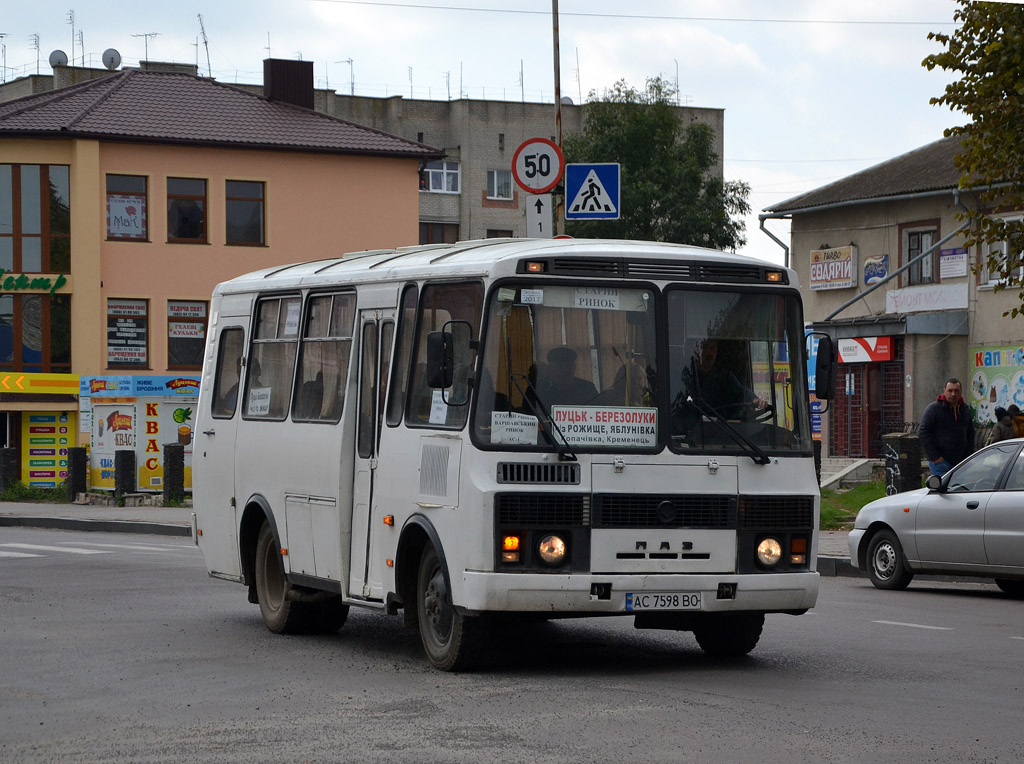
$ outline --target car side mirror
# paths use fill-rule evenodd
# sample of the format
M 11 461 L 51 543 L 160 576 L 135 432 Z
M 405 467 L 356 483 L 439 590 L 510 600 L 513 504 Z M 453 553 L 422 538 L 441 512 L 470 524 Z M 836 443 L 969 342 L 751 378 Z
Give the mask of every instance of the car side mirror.
M 925 484 L 927 488 L 934 491 L 938 491 L 942 489 L 942 480 L 941 476 L 935 475 L 930 475 L 927 479 Z

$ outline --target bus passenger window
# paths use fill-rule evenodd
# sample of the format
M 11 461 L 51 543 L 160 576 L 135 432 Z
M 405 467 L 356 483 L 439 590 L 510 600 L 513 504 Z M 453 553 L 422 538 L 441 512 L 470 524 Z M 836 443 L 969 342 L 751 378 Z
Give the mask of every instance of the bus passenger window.
M 253 339 L 249 365 L 246 376 L 244 403 L 242 409 L 244 418 L 279 420 L 285 417 L 291 396 L 295 359 L 298 340 L 301 299 L 297 296 L 287 296 L 261 300 L 258 306 L 256 333 Z
M 398 322 L 398 340 L 389 388 L 386 419 L 388 426 L 396 426 L 400 424 L 405 407 L 411 361 L 411 355 L 414 337 L 417 290 L 415 283 L 406 287 L 403 293 Z
M 306 322 L 301 343 L 298 367 L 298 382 L 296 386 L 292 414 L 294 420 L 336 423 L 340 420 L 349 365 L 355 312 L 355 296 L 351 293 L 310 296 L 308 302 Z
M 427 385 L 426 372 L 427 334 L 433 331 L 440 331 L 448 321 L 465 321 L 471 326 L 471 337 L 478 338 L 483 297 L 481 283 L 445 283 L 426 285 L 423 290 L 418 319 L 416 347 L 415 371 L 411 380 L 407 421 L 409 425 L 461 430 L 468 418 L 469 405 L 448 405 L 444 403 L 441 390 L 434 390 Z M 466 396 L 453 388 L 449 388 L 447 399 L 465 401 Z M 468 379 L 454 381 L 464 386 L 468 385 Z M 470 369 L 476 364 L 471 358 Z
M 217 364 L 215 372 L 213 401 L 211 414 L 215 418 L 232 418 L 237 407 L 238 391 L 239 387 L 244 334 L 241 328 L 227 328 L 221 332 L 219 343 Z

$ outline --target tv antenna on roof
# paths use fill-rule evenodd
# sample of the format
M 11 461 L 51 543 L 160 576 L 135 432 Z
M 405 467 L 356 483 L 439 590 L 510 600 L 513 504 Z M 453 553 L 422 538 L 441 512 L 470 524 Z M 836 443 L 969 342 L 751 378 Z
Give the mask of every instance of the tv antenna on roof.
M 148 41 L 150 37 L 154 37 L 159 35 L 161 33 L 157 33 L 149 33 L 131 34 L 130 36 L 137 38 L 138 37 L 143 37 L 145 40 L 145 58 L 144 60 L 148 61 Z
M 196 14 L 200 25 L 201 33 L 207 60 L 208 73 L 208 77 L 212 78 L 212 73 L 209 54 L 208 43 L 208 39 L 205 30 L 202 14 Z

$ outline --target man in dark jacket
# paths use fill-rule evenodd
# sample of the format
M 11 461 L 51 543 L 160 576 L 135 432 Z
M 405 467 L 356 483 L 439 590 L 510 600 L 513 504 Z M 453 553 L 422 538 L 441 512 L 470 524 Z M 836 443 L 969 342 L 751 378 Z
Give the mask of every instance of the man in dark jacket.
M 925 408 L 919 427 L 919 435 L 922 448 L 928 460 L 931 474 L 941 476 L 973 452 L 975 435 L 971 408 L 963 400 L 961 382 L 954 377 L 946 381 L 944 392 Z

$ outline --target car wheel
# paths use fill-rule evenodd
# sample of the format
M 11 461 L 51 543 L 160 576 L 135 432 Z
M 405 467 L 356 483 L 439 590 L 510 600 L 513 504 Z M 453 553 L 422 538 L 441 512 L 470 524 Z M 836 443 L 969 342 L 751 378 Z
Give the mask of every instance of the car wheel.
M 694 635 L 701 649 L 709 656 L 719 658 L 731 658 L 744 656 L 751 652 L 757 644 L 763 628 L 764 620 L 764 613 L 722 613 L 702 615 L 701 624 L 694 628 Z
M 446 671 L 459 671 L 471 668 L 476 662 L 483 637 L 483 624 L 480 618 L 465 616 L 457 612 L 452 603 L 441 561 L 433 546 L 427 545 L 422 553 L 417 582 L 417 611 L 419 631 L 424 649 L 430 663 L 436 668 Z
M 301 603 L 290 600 L 288 594 L 291 587 L 284 573 L 283 564 L 276 540 L 269 524 L 265 523 L 261 529 L 257 544 L 255 564 L 256 587 L 261 614 L 268 629 L 274 633 L 285 634 L 301 633 L 306 630 L 308 623 L 308 609 Z
M 1024 598 L 1024 580 L 1008 579 L 996 579 L 995 583 L 1003 592 L 1012 597 L 1017 598 Z
M 867 571 L 872 584 L 879 589 L 892 590 L 901 590 L 907 588 L 913 577 L 913 573 L 907 569 L 905 557 L 898 539 L 893 531 L 886 529 L 878 532 L 872 537 L 867 554 Z

